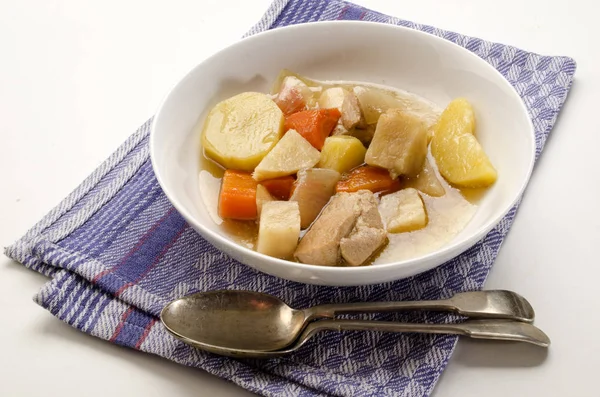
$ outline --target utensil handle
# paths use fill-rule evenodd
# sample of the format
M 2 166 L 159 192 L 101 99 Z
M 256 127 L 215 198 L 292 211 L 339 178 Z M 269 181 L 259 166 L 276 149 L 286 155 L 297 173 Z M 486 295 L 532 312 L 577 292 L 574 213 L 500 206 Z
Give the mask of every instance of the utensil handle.
M 532 323 L 535 315 L 533 309 L 527 300 L 514 292 L 501 290 L 490 290 L 486 291 L 472 291 L 459 293 L 448 299 L 440 300 L 413 301 L 377 302 L 345 303 L 320 305 L 304 310 L 305 316 L 309 321 L 318 318 L 334 318 L 336 314 L 383 312 L 392 312 L 410 310 L 423 310 L 453 312 L 463 316 L 479 319 L 498 319 L 513 320 Z
M 336 330 L 373 331 L 407 333 L 450 334 L 465 336 L 478 339 L 513 341 L 530 343 L 542 347 L 550 346 L 550 338 L 541 330 L 530 324 L 516 321 L 498 320 L 474 320 L 453 324 L 424 324 L 358 320 L 320 320 L 309 324 L 300 339 L 305 340 L 309 338 L 315 333 L 322 330 Z
M 419 310 L 446 311 L 457 312 L 458 308 L 452 304 L 450 300 L 437 300 L 433 301 L 406 301 L 374 302 L 345 303 L 333 304 L 325 304 L 312 307 L 304 310 L 306 317 L 308 321 L 319 318 L 334 318 L 336 314 L 367 313 L 395 312 L 400 311 Z

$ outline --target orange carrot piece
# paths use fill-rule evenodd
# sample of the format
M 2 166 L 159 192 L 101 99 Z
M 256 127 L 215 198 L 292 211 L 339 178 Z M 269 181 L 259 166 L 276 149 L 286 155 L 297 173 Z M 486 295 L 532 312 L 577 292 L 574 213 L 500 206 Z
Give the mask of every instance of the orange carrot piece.
M 390 193 L 400 189 L 400 181 L 397 179 L 392 179 L 388 170 L 382 168 L 366 165 L 354 169 L 337 183 L 336 188 L 336 192 L 356 192 L 360 190 L 369 190 L 374 193 L 382 192 L 385 193 Z
M 335 108 L 330 109 L 321 109 L 307 110 L 294 113 L 286 117 L 285 124 L 285 130 L 294 129 L 302 136 L 312 144 L 316 149 L 321 150 L 325 140 L 330 134 L 336 125 L 341 115 L 340 111 Z
M 275 98 L 275 102 L 284 114 L 286 116 L 290 115 L 297 112 L 304 110 L 306 108 L 306 104 L 301 92 L 297 89 L 292 87 L 284 92 L 283 91 Z
M 271 179 L 264 180 L 260 182 L 269 192 L 272 196 L 280 200 L 288 200 L 291 195 L 291 193 L 295 180 L 293 176 L 289 175 L 289 176 L 280 177 Z
M 219 216 L 224 219 L 249 220 L 254 220 L 257 216 L 256 193 L 257 187 L 257 183 L 252 177 L 251 173 L 233 170 L 226 170 L 222 179 L 218 208 Z

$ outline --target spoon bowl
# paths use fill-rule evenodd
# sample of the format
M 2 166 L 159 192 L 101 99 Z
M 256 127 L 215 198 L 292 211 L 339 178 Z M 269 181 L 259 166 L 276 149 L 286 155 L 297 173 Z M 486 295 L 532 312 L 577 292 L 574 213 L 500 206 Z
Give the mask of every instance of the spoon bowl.
M 161 313 L 161 319 L 169 331 L 177 336 L 193 340 L 198 344 L 207 347 L 213 347 L 226 346 L 232 349 L 250 350 L 279 350 L 291 344 L 298 336 L 304 327 L 305 319 L 304 312 L 292 309 L 281 300 L 273 296 L 256 292 L 220 290 L 195 294 L 173 301 L 164 308 Z

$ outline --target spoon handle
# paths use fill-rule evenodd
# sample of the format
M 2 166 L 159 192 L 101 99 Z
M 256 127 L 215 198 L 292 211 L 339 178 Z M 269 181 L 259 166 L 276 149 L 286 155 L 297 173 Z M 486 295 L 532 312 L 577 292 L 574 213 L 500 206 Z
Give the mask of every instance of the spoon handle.
M 533 325 L 517 321 L 497 320 L 472 320 L 461 323 L 451 324 L 424 324 L 358 320 L 321 320 L 309 324 L 299 339 L 298 345 L 301 345 L 318 331 L 325 330 L 334 330 L 375 331 L 405 333 L 452 334 L 466 336 L 477 339 L 513 341 L 530 343 L 542 347 L 550 346 L 550 338 L 542 331 Z
M 535 315 L 533 308 L 525 298 L 511 291 L 497 290 L 475 291 L 460 293 L 448 299 L 440 300 L 414 301 L 370 302 L 329 304 L 319 305 L 303 310 L 308 321 L 320 318 L 334 318 L 336 314 L 388 312 L 415 310 L 423 310 L 452 312 L 472 318 L 489 319 L 502 319 L 519 321 L 528 323 L 532 323 Z

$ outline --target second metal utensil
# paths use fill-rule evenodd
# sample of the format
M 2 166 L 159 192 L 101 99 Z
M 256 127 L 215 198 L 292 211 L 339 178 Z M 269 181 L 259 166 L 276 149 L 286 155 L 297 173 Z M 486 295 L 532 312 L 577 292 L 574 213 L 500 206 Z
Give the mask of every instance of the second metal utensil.
M 290 346 L 274 351 L 264 351 L 250 348 L 244 349 L 216 344 L 212 344 L 212 339 L 196 339 L 190 335 L 180 334 L 166 323 L 168 331 L 181 340 L 190 345 L 213 353 L 232 357 L 265 358 L 276 357 L 292 353 L 301 347 L 318 332 L 325 330 L 333 330 L 337 331 L 348 330 L 393 332 L 404 333 L 454 334 L 479 339 L 525 342 L 542 347 L 549 347 L 550 340 L 546 334 L 531 324 L 521 322 L 501 320 L 473 320 L 455 324 L 424 324 L 353 320 L 322 320 L 309 323 L 296 340 Z
M 168 304 L 161 313 L 161 319 L 169 331 L 175 335 L 215 346 L 224 346 L 230 349 L 270 351 L 283 349 L 295 342 L 310 321 L 321 318 L 334 318 L 335 314 L 345 313 L 384 312 L 407 310 L 433 310 L 450 311 L 473 318 L 490 318 L 516 320 L 524 322 L 531 322 L 535 314 L 527 301 L 517 294 L 507 291 L 479 291 L 462 293 L 446 300 L 411 302 L 407 301 L 333 304 L 320 305 L 303 310 L 293 309 L 279 299 L 270 295 L 251 291 L 222 290 L 194 294 L 176 300 Z

